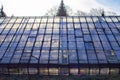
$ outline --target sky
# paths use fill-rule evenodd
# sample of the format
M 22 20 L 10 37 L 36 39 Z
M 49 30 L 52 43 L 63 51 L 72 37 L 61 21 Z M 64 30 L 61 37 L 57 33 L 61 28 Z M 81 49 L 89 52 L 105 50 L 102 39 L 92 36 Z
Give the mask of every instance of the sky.
M 5 11 L 7 15 L 10 16 L 12 15 L 17 16 L 41 16 L 45 15 L 46 12 L 51 8 L 55 6 L 59 6 L 61 1 L 62 0 L 0 0 L 0 5 L 3 5 L 4 7 L 4 13 Z M 83 11 L 86 12 L 90 12 L 88 11 L 92 8 L 102 8 L 107 11 L 112 11 L 118 13 L 116 14 L 120 14 L 120 0 L 64 0 L 65 5 L 69 6 L 73 11 L 74 13 L 78 11 L 77 10 Z

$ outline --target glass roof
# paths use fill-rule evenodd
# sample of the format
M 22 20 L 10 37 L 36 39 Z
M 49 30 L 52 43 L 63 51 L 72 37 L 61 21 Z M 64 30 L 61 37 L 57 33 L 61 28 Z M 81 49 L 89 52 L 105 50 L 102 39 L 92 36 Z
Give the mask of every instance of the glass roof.
M 120 17 L 118 16 L 113 16 L 99 17 L 95 16 L 91 17 L 89 16 L 83 17 L 85 16 L 79 17 L 76 16 L 72 17 L 12 17 L 0 18 L 0 63 L 28 63 L 49 64 L 95 64 L 102 63 L 106 64 L 111 63 L 119 63 L 120 57 Z

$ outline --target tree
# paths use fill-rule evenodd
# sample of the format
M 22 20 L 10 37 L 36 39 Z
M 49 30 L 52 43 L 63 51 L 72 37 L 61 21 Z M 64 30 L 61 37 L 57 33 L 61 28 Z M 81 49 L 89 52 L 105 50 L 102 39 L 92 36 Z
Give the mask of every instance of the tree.
M 99 16 L 112 15 L 118 15 L 114 12 L 110 11 L 105 11 L 104 9 L 100 8 L 92 8 L 89 13 L 81 11 L 78 10 L 76 14 L 76 16 Z
M 57 12 L 57 7 L 56 6 L 52 7 L 50 10 L 49 9 L 45 15 L 46 16 L 56 16 Z
M 59 7 L 57 6 L 52 7 L 50 10 L 49 9 L 45 15 L 46 16 L 72 16 L 73 12 L 71 8 L 68 6 L 64 5 L 64 4 L 63 0 L 61 0 L 61 3 Z
M 104 9 L 100 8 L 99 9 L 95 8 L 93 8 L 91 9 L 89 14 L 92 16 L 104 16 L 105 14 Z
M 85 12 L 81 11 L 78 10 L 76 14 L 75 12 L 75 15 L 80 16 L 85 16 L 89 15 Z
M 117 15 L 117 13 L 111 11 L 107 11 L 106 13 L 107 15 L 111 15 L 112 16 Z
M 0 17 L 6 17 L 7 15 L 6 14 L 3 10 L 3 4 L 0 10 Z
M 63 0 L 61 0 L 61 3 L 58 9 L 56 16 L 68 16 L 68 14 L 65 6 Z
M 47 10 L 47 13 L 46 11 L 45 16 L 56 16 L 58 11 L 58 6 L 55 6 L 51 8 L 52 9 Z M 70 16 L 74 15 L 73 11 L 72 10 L 69 6 L 65 6 L 67 14 L 69 14 L 66 16 Z

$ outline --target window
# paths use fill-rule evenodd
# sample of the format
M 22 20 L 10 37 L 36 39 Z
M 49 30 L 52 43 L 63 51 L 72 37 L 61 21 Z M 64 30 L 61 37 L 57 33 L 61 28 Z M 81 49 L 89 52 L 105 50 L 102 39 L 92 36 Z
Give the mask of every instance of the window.
M 107 63 L 106 56 L 104 52 L 105 51 L 100 50 L 96 50 L 96 52 L 98 59 L 99 63 Z
M 91 18 L 92 17 L 86 17 L 86 19 L 88 23 L 93 22 Z
M 107 23 L 108 22 L 112 22 L 112 21 L 109 17 L 105 17 Z
M 49 51 L 45 50 L 42 50 L 40 58 L 40 63 L 44 63 L 42 64 L 48 63 L 48 62 L 49 58 L 48 60 L 49 56 Z
M 44 41 L 51 41 L 51 35 L 45 35 L 44 37 Z
M 58 63 L 58 54 L 57 49 L 55 53 L 55 51 L 56 50 L 52 51 L 51 50 L 50 57 L 50 63 Z
M 73 22 L 73 21 L 72 17 L 67 17 L 67 22 Z
M 35 20 L 36 19 L 31 17 L 29 20 L 29 23 L 34 23 Z
M 83 34 L 85 35 L 90 34 L 90 33 L 87 28 L 85 30 L 83 27 L 82 31 L 83 29 Z
M 79 18 L 77 17 L 72 18 L 74 19 L 74 23 L 79 23 Z
M 92 41 L 90 35 L 84 35 L 84 40 L 87 41 Z
M 68 41 L 70 42 L 74 42 L 75 40 L 75 35 L 68 35 Z
M 46 29 L 46 34 L 52 34 L 52 29 Z
M 56 68 L 49 68 L 49 75 L 58 75 L 58 69 Z
M 78 69 L 76 68 L 71 68 L 70 70 L 70 74 L 77 75 L 78 75 Z
M 85 50 L 78 50 L 79 59 L 79 63 L 87 63 L 87 56 Z
M 17 18 L 16 23 L 21 23 L 23 18 L 19 18 L 21 17 Z
M 92 35 L 93 42 L 94 41 L 100 41 L 98 35 Z
M 109 68 L 101 68 L 100 70 L 100 74 L 105 75 L 109 74 Z
M 10 19 L 9 23 L 14 23 L 16 20 L 16 18 L 11 18 L 13 19 Z
M 40 25 L 40 29 L 45 29 L 46 28 L 46 24 L 45 23 L 41 23 Z
M 28 68 L 19 68 L 19 74 L 28 74 Z
M 82 28 L 81 27 L 79 23 L 75 23 L 74 26 L 75 30 L 76 29 Z
M 89 74 L 89 69 L 87 68 L 80 68 L 80 74 L 84 74 L 82 75 L 86 74 Z
M 59 71 L 60 69 L 59 73 L 60 71 L 60 75 L 68 75 L 69 73 L 69 69 L 67 68 L 60 68 Z
M 97 52 L 97 50 L 102 50 L 103 48 L 101 44 L 101 42 L 93 42 L 94 46 Z
M 29 68 L 29 74 L 37 74 L 38 72 L 37 68 Z
M 68 29 L 68 33 L 67 31 L 68 35 L 70 35 L 74 34 L 74 29 Z
M 82 29 L 89 29 L 88 28 L 87 23 L 81 23 Z M 83 30 L 83 31 L 84 31 L 85 30 Z
M 94 50 L 87 50 L 87 52 L 89 63 L 98 63 Z
M 71 53 L 70 54 L 69 59 L 69 63 L 76 64 L 78 64 L 77 56 L 75 54 Z M 72 54 L 74 55 L 71 55 Z
M 87 50 L 94 50 L 94 46 L 92 42 L 85 42 L 85 46 Z
M 97 68 L 91 68 L 90 71 L 90 75 L 95 75 L 99 74 L 99 69 Z
M 39 74 L 42 75 L 48 75 L 48 68 L 39 68 Z
M 43 17 L 41 21 L 42 23 L 46 23 L 47 22 L 47 18 L 45 17 Z
M 101 74 L 118 74 L 119 72 L 119 68 L 118 70 L 119 65 L 120 55 L 120 30 L 119 32 L 120 26 L 119 17 L 115 16 L 108 16 L 104 17 L 92 16 L 85 16 L 87 17 L 82 16 L 60 17 L 50 17 L 44 16 L 46 17 L 10 17 L 2 18 L 1 17 L 0 22 L 4 21 L 3 22 L 0 26 L 0 60 L 1 64 L 6 64 L 4 67 L 11 67 L 8 71 L 12 74 L 17 74 L 17 69 L 20 75 L 21 74 L 31 74 L 52 75 L 59 75 L 57 74 L 65 75 L 74 74 L 72 75 L 83 74 L 88 74 L 92 75 Z M 7 66 L 8 63 L 12 64 L 12 65 L 20 63 L 20 68 L 16 69 L 18 68 L 12 69 L 14 68 L 8 65 Z M 8 73 L 6 68 L 0 68 L 1 73 L 6 72 L 5 74 Z M 37 63 L 41 64 L 38 67 L 36 64 L 39 64 Z M 113 64 L 118 64 L 114 66 L 110 65 Z M 22 64 L 26 64 L 23 67 Z M 29 68 L 25 68 L 25 66 L 27 67 Z M 36 65 L 30 65 L 34 64 Z
M 52 40 L 52 47 L 59 47 L 59 41 L 57 40 Z
M 53 34 L 56 35 L 54 34 L 59 35 L 59 29 L 53 29 Z
M 0 19 L 0 23 L 1 25 L 4 20 L 4 18 L 2 18 Z
M 81 23 L 86 22 L 85 17 L 80 17 L 80 22 L 83 22 Z
M 14 75 L 17 74 L 18 74 L 19 69 L 17 68 L 9 68 L 9 73 Z
M 5 19 L 3 23 L 8 23 L 9 22 L 11 18 L 9 17 L 5 18 Z
M 111 68 L 110 70 L 110 74 L 119 74 L 119 68 Z
M 85 49 L 84 42 L 78 42 L 77 40 L 77 49 L 81 49 L 79 50 Z
M 48 23 L 53 23 L 53 17 L 49 17 L 48 19 Z
M 41 17 L 37 17 L 35 20 L 35 23 L 40 23 L 41 19 Z
M 59 17 L 55 17 L 54 20 L 55 23 L 59 23 L 60 19 Z
M 112 50 L 106 50 L 105 53 L 106 53 L 106 57 L 109 62 L 110 63 L 114 63 L 118 62 L 117 59 L 117 58 L 114 51 Z

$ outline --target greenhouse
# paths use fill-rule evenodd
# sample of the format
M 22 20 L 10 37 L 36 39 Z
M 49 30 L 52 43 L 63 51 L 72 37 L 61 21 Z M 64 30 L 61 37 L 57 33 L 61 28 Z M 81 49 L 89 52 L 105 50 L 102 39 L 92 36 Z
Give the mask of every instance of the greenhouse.
M 13 17 L 1 17 L 0 20 L 0 74 L 28 74 L 49 75 L 67 75 L 74 74 L 72 75 L 85 74 L 91 75 L 102 74 L 119 74 L 120 72 L 120 16 L 80 16 L 54 17 L 43 16 L 39 17 L 17 17 L 11 16 Z

